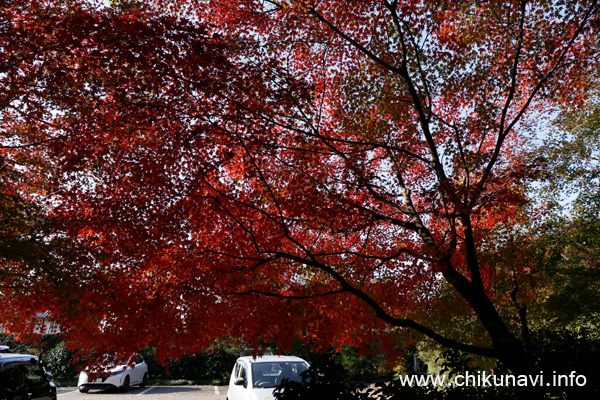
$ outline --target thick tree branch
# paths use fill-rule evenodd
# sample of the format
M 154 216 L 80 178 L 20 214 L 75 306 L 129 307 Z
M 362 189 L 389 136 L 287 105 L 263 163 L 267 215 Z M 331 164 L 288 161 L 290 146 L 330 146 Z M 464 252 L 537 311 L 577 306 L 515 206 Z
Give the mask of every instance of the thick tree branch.
M 392 316 L 388 313 L 372 298 L 364 292 L 356 288 L 332 268 L 313 259 L 308 259 L 285 253 L 277 252 L 276 255 L 283 258 L 287 258 L 294 261 L 308 265 L 325 272 L 340 284 L 342 291 L 347 292 L 358 298 L 374 311 L 376 317 L 393 326 L 413 329 L 436 341 L 444 346 L 464 351 L 483 356 L 494 357 L 498 357 L 495 349 L 466 344 L 445 337 L 417 322 L 407 318 L 397 318 Z

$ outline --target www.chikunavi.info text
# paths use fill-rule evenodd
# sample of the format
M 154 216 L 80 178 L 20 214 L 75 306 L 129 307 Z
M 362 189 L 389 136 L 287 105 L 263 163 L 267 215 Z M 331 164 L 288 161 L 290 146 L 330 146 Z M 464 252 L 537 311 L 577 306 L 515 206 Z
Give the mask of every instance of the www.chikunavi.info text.
M 487 387 L 496 386 L 543 387 L 572 387 L 576 386 L 581 387 L 587 384 L 587 377 L 572 370 L 569 374 L 547 373 L 542 372 L 532 375 L 501 375 L 493 374 L 482 371 L 480 372 L 467 372 L 455 375 L 450 378 L 442 375 L 402 375 L 398 377 L 401 385 L 406 386 L 468 386 Z

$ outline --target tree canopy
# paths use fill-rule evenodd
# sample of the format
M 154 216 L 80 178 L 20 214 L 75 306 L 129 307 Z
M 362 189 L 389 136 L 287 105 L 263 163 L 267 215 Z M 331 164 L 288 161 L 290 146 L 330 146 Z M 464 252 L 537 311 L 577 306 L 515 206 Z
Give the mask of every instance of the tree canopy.
M 194 2 L 144 1 L 92 6 L 76 1 L 3 1 L 1 12 L 2 145 L 5 159 L 36 151 L 49 167 L 33 174 L 44 184 L 32 191 L 19 185 L 19 191 L 37 201 L 58 230 L 48 237 L 68 239 L 69 254 L 55 258 L 51 268 L 31 269 L 25 260 L 2 259 L 3 271 L 26 265 L 29 281 L 3 287 L 1 302 L 15 306 L 2 314 L 17 320 L 26 309 L 46 308 L 61 318 L 66 331 L 83 347 L 129 351 L 154 342 L 166 356 L 201 349 L 219 337 L 228 336 L 258 342 L 278 341 L 285 348 L 295 336 L 319 346 L 376 339 L 393 349 L 409 328 L 448 347 L 497 358 L 513 371 L 528 368 L 522 339 L 503 314 L 517 311 L 498 284 L 500 266 L 483 255 L 493 253 L 497 226 L 515 223 L 528 199 L 523 187 L 537 177 L 543 164 L 525 145 L 523 130 L 531 120 L 560 104 L 583 105 L 588 90 L 590 71 L 597 67 L 599 4 L 595 1 L 502 1 L 468 2 L 410 1 L 228 1 Z M 439 333 L 430 322 L 433 317 L 448 321 L 447 311 L 457 307 L 466 310 L 485 335 L 468 341 Z M 440 294 L 445 287 L 457 294 L 452 305 Z

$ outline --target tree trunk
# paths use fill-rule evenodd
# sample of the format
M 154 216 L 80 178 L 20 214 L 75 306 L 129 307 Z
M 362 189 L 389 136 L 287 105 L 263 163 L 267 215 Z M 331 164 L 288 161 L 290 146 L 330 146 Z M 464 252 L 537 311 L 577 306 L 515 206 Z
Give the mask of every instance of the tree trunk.
M 445 272 L 444 276 L 468 303 L 471 307 L 487 331 L 491 339 L 499 361 L 512 373 L 527 373 L 531 372 L 532 366 L 531 362 L 522 343 L 508 328 L 498 313 L 492 302 L 486 294 L 482 286 L 474 284 L 454 270 Z

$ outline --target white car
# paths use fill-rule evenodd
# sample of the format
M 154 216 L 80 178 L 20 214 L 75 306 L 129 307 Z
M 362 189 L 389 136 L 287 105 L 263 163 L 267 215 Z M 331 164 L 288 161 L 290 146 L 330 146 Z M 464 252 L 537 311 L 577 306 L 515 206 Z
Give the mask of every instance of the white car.
M 308 369 L 309 365 L 306 361 L 298 357 L 286 356 L 266 356 L 255 358 L 251 356 L 239 357 L 232 371 L 227 394 L 227 400 L 274 400 L 273 391 L 285 378 L 295 381 L 301 381 L 301 373 Z
M 130 358 L 127 362 L 119 363 L 116 365 L 111 365 L 95 379 L 91 380 L 88 374 L 84 371 L 81 371 L 77 385 L 80 392 L 85 393 L 92 389 L 119 389 L 123 391 L 129 390 L 131 386 L 138 385 L 145 388 L 148 377 L 148 366 L 142 356 L 136 354 Z

